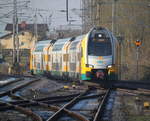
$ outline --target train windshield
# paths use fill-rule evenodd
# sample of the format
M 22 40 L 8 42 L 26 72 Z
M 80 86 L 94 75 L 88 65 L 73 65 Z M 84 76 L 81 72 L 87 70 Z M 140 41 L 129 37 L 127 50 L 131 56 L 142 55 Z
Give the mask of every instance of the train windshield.
M 90 37 L 89 36 L 88 49 L 88 55 L 99 56 L 108 56 L 112 54 L 112 50 L 111 41 L 109 36 L 106 36 L 106 33 L 103 32 L 99 33 L 95 33 L 95 31 L 93 35 L 92 33 Z

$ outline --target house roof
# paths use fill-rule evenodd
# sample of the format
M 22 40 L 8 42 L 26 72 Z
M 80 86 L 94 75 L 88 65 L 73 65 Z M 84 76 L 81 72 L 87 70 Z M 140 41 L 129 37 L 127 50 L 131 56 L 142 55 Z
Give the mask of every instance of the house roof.
M 21 27 L 21 24 L 18 24 L 18 31 L 26 31 L 24 30 L 34 32 L 35 31 L 34 28 L 35 30 L 35 25 L 33 24 L 26 24 L 26 26 L 25 27 Z M 37 31 L 39 32 L 44 31 L 44 32 L 48 31 L 48 25 L 46 24 L 37 24 Z M 7 24 L 5 28 L 6 31 L 13 31 L 13 24 Z
M 13 34 L 11 33 L 6 33 L 2 35 L 1 34 L 0 39 L 1 39 L 5 38 Z

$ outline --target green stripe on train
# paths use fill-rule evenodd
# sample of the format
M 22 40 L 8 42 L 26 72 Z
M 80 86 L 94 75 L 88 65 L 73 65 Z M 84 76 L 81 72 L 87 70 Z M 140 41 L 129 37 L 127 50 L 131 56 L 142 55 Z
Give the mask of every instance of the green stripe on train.
M 81 74 L 81 80 L 91 80 L 91 78 L 87 77 L 86 78 L 86 74 Z
M 58 71 L 51 71 L 51 75 L 56 76 L 61 76 L 62 74 L 62 72 Z
M 34 70 L 34 74 L 43 74 L 43 71 L 41 70 Z

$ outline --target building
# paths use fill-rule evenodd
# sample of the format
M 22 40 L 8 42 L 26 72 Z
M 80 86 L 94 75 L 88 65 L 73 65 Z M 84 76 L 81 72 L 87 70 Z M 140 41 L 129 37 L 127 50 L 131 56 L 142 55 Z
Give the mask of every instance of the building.
M 18 32 L 19 44 L 19 48 L 22 49 L 28 49 L 32 48 L 36 41 L 44 39 L 47 39 L 46 32 L 47 34 L 48 28 L 47 24 L 37 24 L 37 32 L 35 32 L 35 25 L 33 24 L 26 24 L 26 25 L 22 27 L 22 26 L 20 23 L 18 26 Z M 5 31 L 9 32 L 8 33 L 0 37 L 0 42 L 3 49 L 13 49 L 13 24 L 7 24 L 5 28 Z
M 18 30 L 19 46 L 19 50 L 20 60 L 21 64 L 26 65 L 26 63 L 30 63 L 29 62 L 30 49 L 34 47 L 35 42 L 40 40 L 47 39 L 46 33 L 47 35 L 48 28 L 47 24 L 37 24 L 36 28 L 37 28 L 35 33 L 35 24 L 24 24 L 24 26 L 21 25 L 23 24 L 19 24 L 18 26 Z M 12 64 L 13 56 L 13 24 L 7 24 L 5 28 L 6 33 L 0 36 L 0 54 L 1 58 L 2 58 L 7 62 L 11 64 Z

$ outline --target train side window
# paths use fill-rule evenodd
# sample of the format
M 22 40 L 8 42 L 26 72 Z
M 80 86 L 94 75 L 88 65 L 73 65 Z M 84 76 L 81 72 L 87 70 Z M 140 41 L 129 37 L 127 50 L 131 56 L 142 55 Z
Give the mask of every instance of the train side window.
M 43 55 L 43 61 L 46 61 L 46 55 Z
M 68 60 L 68 54 L 64 54 L 63 57 L 63 61 L 67 62 Z
M 83 48 L 81 46 L 81 57 L 83 57 Z
M 63 61 L 66 61 L 66 57 L 64 56 L 67 54 L 63 54 Z
M 51 57 L 52 56 L 48 55 L 48 60 L 51 61 Z
M 34 60 L 34 67 L 36 67 L 36 62 Z
M 78 53 L 77 56 L 79 62 L 81 58 L 81 53 Z
M 66 61 L 68 61 L 68 54 L 66 54 Z

